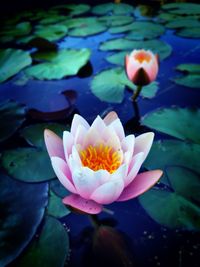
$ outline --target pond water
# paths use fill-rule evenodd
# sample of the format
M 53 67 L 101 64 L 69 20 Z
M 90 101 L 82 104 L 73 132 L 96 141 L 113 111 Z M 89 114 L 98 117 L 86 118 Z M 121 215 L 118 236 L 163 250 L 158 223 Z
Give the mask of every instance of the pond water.
M 1 155 L 0 206 L 0 266 L 48 266 L 52 267 L 71 266 L 147 266 L 151 267 L 160 266 L 194 267 L 199 266 L 200 240 L 200 175 L 200 163 L 199 159 L 200 147 L 199 131 L 200 127 L 200 61 L 200 31 L 200 5 L 188 3 L 166 4 L 156 9 L 145 4 L 141 6 L 109 3 L 92 7 L 85 3 L 50 7 L 47 14 L 44 9 L 37 9 L 3 18 L 0 36 L 0 150 Z M 117 113 L 124 127 L 125 133 L 138 135 L 150 131 L 155 133 L 154 143 L 149 154 L 140 171 L 162 169 L 164 173 L 158 184 L 141 196 L 125 202 L 116 202 L 105 206 L 105 210 L 96 217 L 99 226 L 93 227 L 94 222 L 86 215 L 71 211 L 62 204 L 62 198 L 70 193 L 59 182 L 54 173 L 43 141 L 43 130 L 48 127 L 61 136 L 64 130 L 68 130 L 74 114 L 78 113 L 91 124 L 98 114 L 102 117 L 113 110 Z M 135 49 L 150 49 L 160 57 L 158 78 L 143 90 L 136 103 L 132 102 L 131 97 L 135 89 L 126 76 L 124 70 L 124 55 Z

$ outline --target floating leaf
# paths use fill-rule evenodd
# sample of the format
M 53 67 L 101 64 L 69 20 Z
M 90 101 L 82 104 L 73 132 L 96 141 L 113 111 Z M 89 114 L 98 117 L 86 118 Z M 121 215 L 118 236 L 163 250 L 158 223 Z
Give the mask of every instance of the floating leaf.
M 56 123 L 42 123 L 40 124 L 36 124 L 25 127 L 21 132 L 21 136 L 26 139 L 26 140 L 30 145 L 47 150 L 44 142 L 44 130 L 46 129 L 50 129 L 62 138 L 63 132 L 69 129 L 69 126 L 64 125 Z
M 19 149 L 8 150 L 3 152 L 1 160 L 2 165 L 10 176 L 13 177 L 18 180 L 28 182 L 37 182 L 46 181 L 55 178 L 55 175 L 53 171 L 49 157 L 46 151 L 41 150 L 33 148 L 17 148 Z
M 92 79 L 91 87 L 93 94 L 99 98 L 100 100 L 105 101 L 111 103 L 121 103 L 123 100 L 124 96 L 124 92 L 125 86 L 128 86 L 132 91 L 136 90 L 136 86 L 130 81 L 128 79 L 123 69 L 119 68 L 114 68 L 116 69 L 110 69 L 103 71 L 95 76 L 93 80 Z M 150 98 L 154 96 L 158 88 L 157 83 L 152 83 L 151 85 L 145 86 L 141 92 L 141 96 Z
M 101 4 L 96 6 L 92 8 L 92 13 L 98 15 L 103 15 L 111 12 L 116 15 L 122 15 L 126 14 L 133 13 L 134 9 L 133 6 L 127 4 L 119 3 L 121 4 L 108 3 L 104 3 L 106 4 Z
M 24 68 L 32 63 L 31 57 L 30 56 L 28 52 L 25 52 L 21 50 L 8 48 L 9 49 L 1 49 L 0 52 L 0 67 L 1 65 L 0 72 L 0 83 L 4 82 L 5 81 L 9 78 L 16 74 Z
M 173 78 L 173 81 L 178 84 L 181 85 L 193 88 L 200 88 L 200 64 L 181 64 L 176 67 L 177 70 L 188 72 L 189 73 L 184 76 L 178 77 L 177 78 Z
M 13 26 L 12 24 L 10 27 L 7 27 L 3 30 L 0 33 L 2 36 L 1 35 L 0 40 L 3 42 L 12 41 L 17 37 L 26 35 L 30 33 L 32 28 L 30 22 L 21 22 Z
M 131 16 L 123 16 L 115 15 L 111 15 L 109 16 L 103 16 L 98 18 L 98 21 L 101 22 L 106 23 L 107 26 L 112 26 L 112 27 L 116 26 L 120 26 L 125 25 L 130 23 L 135 19 Z
M 84 17 L 82 18 L 67 18 L 63 23 L 68 29 L 75 28 L 79 28 L 79 27 L 81 28 L 86 26 L 88 27 L 92 25 L 94 23 L 98 22 L 97 18 L 95 17 Z
M 171 13 L 175 14 L 184 15 L 191 15 L 200 14 L 200 6 L 199 4 L 191 3 L 170 3 L 162 5 L 162 9 L 166 10 Z
M 182 28 L 199 27 L 200 27 L 200 23 L 197 19 L 193 19 L 185 17 L 185 18 L 178 19 L 174 20 L 171 21 L 166 24 L 165 23 L 165 27 L 173 29 Z
M 162 25 L 151 22 L 147 22 L 139 21 L 138 22 L 134 22 L 132 26 L 131 32 L 127 35 L 126 36 L 127 39 L 135 40 L 139 40 L 152 39 L 156 38 L 164 34 L 165 30 L 165 29 Z
M 47 209 L 48 216 L 49 215 L 53 216 L 57 218 L 61 218 L 70 214 L 70 210 L 62 203 L 62 198 L 58 197 L 54 192 L 50 191 L 49 201 Z
M 52 180 L 48 183 L 50 183 L 50 188 L 55 194 L 61 198 L 63 198 L 71 193 L 62 185 L 58 179 L 53 179 L 55 180 Z
M 129 40 L 122 38 L 118 38 L 120 39 L 113 39 L 108 41 L 101 44 L 100 49 L 100 50 L 104 51 L 117 50 L 128 50 L 132 51 L 134 49 L 148 49 L 153 51 L 153 52 L 158 54 L 161 59 L 162 60 L 166 58 L 171 54 L 172 50 L 171 46 L 168 44 L 160 40 L 155 40 L 137 41 Z
M 65 20 L 66 20 L 66 16 L 64 16 L 57 14 L 51 14 L 47 16 L 47 13 L 43 19 L 41 19 L 39 23 L 42 24 L 46 25 L 47 24 L 52 24 L 56 23 L 55 24 L 59 22 L 61 22 Z
M 184 169 L 177 167 L 172 167 L 168 169 L 168 177 L 171 183 L 173 191 L 170 191 L 166 189 L 152 189 L 146 192 L 146 193 L 139 197 L 139 201 L 146 211 L 154 220 L 163 225 L 167 226 L 171 228 L 183 228 L 189 230 L 200 230 L 200 208 L 191 201 L 196 199 L 197 197 L 199 202 L 199 197 L 200 181 L 199 177 L 194 173 L 188 169 Z
M 176 32 L 176 35 L 183 37 L 190 38 L 200 38 L 200 27 L 198 26 L 199 27 L 194 27 L 184 28 Z
M 49 80 L 54 79 L 61 79 L 66 76 L 70 75 L 74 75 L 78 73 L 79 69 L 87 63 L 90 57 L 90 50 L 88 49 L 75 50 L 71 49 L 62 49 L 57 52 L 53 52 L 43 53 L 38 54 L 37 58 L 39 58 L 47 61 L 48 62 L 41 63 L 28 68 L 25 71 L 26 74 L 35 78 L 43 80 L 45 79 Z
M 70 10 L 71 10 L 70 13 L 71 16 L 83 14 L 89 11 L 90 10 L 90 6 L 85 4 L 69 4 L 64 6 L 66 7 L 66 8 Z
M 46 220 L 39 237 L 38 240 L 34 240 L 31 244 L 27 249 L 23 255 L 17 262 L 16 266 L 21 267 L 42 267 L 46 266 L 51 267 L 63 267 L 66 259 L 69 252 L 69 240 L 67 232 L 59 221 L 49 216 Z
M 132 31 L 135 22 L 132 23 L 127 25 L 115 27 L 111 27 L 109 30 L 110 33 L 114 34 L 123 33 L 127 32 Z
M 89 23 L 82 24 L 80 27 L 71 29 L 68 33 L 69 36 L 82 37 L 84 37 L 97 34 L 102 32 L 106 31 L 107 27 L 106 25 L 97 21 L 95 21 L 95 22 L 91 24 Z
M 36 26 L 36 28 L 34 32 L 34 37 L 40 37 L 48 40 L 49 41 L 56 41 L 66 36 L 68 30 L 66 26 L 62 24 L 55 24 L 46 26 L 40 25 Z
M 25 120 L 25 108 L 15 102 L 6 101 L 8 102 L 1 103 L 0 106 L 0 142 L 4 141 L 5 140 L 14 134 L 14 133 L 22 124 Z
M 191 143 L 185 143 L 181 141 L 169 140 L 165 140 L 161 142 L 155 142 L 152 147 L 148 156 L 144 164 L 144 167 L 148 169 L 160 169 L 165 170 L 167 166 L 178 165 L 185 167 L 188 167 L 193 170 L 199 173 L 200 173 L 199 152 L 200 154 L 200 145 Z
M 151 128 L 178 138 L 184 140 L 188 140 L 200 144 L 200 134 L 199 136 L 200 129 L 200 125 L 197 123 L 200 119 L 200 110 L 195 109 L 181 108 L 172 108 L 166 109 L 168 108 L 164 109 L 159 109 L 152 112 L 146 115 L 142 120 L 142 124 L 146 126 Z
M 0 226 L 1 230 L 0 235 L 0 266 L 5 266 L 15 259 L 23 250 L 28 244 L 33 237 L 42 219 L 47 202 L 48 192 L 48 188 L 47 184 L 29 184 L 16 181 L 5 175 L 1 173 L 0 176 L 0 193 L 1 191 L 0 206 L 1 213 L 0 220 Z

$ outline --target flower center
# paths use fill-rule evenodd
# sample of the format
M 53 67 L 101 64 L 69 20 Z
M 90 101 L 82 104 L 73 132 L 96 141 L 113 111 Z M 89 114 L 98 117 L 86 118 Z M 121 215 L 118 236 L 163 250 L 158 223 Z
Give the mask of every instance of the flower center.
M 151 60 L 151 56 L 147 53 L 142 51 L 143 52 L 138 52 L 135 56 L 134 54 L 134 58 L 140 62 L 141 63 L 143 63 L 143 61 L 149 62 Z
M 80 156 L 83 166 L 88 167 L 93 170 L 95 171 L 102 170 L 100 169 L 106 170 L 111 173 L 115 172 L 119 167 L 121 165 L 122 159 L 121 154 L 117 151 L 116 151 L 110 146 L 106 146 L 103 144 L 101 144 L 97 146 L 91 146 L 93 145 L 88 146 L 85 150 L 80 151 Z

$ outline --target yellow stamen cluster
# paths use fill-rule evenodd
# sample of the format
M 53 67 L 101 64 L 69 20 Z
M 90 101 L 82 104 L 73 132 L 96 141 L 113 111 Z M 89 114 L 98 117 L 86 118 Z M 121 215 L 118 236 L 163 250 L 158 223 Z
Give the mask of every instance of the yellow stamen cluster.
M 151 56 L 147 53 L 144 51 L 140 51 L 142 52 L 139 52 L 134 56 L 136 60 L 137 60 L 141 63 L 143 63 L 143 61 L 150 62 L 151 58 Z
M 91 146 L 93 145 L 88 146 L 85 150 L 80 151 L 80 156 L 83 166 L 87 167 L 95 171 L 102 170 L 100 169 L 106 170 L 111 173 L 115 172 L 119 167 L 120 166 L 122 161 L 121 154 L 117 151 L 114 150 L 111 146 L 107 146 L 103 144 L 101 144 L 97 146 Z

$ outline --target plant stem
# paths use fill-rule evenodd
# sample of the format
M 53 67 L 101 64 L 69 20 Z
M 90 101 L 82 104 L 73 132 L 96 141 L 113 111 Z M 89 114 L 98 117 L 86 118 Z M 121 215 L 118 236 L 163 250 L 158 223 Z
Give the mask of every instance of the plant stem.
M 136 100 L 140 93 L 142 89 L 142 86 L 140 85 L 138 85 L 132 97 L 132 100 L 135 101 L 136 101 Z

